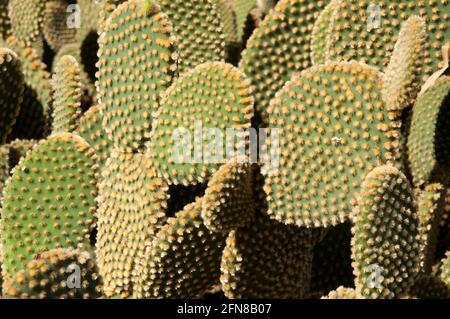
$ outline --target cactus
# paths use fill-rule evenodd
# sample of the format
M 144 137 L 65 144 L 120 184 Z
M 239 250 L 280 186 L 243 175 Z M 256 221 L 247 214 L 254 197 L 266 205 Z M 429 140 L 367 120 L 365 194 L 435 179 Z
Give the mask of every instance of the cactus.
M 82 115 L 79 121 L 78 125 L 76 129 L 76 134 L 77 134 L 88 142 L 88 143 L 95 151 L 97 156 L 103 165 L 109 157 L 111 152 L 113 148 L 110 141 L 107 137 L 102 126 L 102 118 L 100 112 L 100 108 L 98 105 L 94 105 L 86 112 Z
M 37 255 L 27 263 L 25 269 L 19 271 L 11 278 L 6 281 L 4 287 L 5 297 L 9 298 L 30 299 L 63 299 L 74 298 L 79 299 L 96 298 L 100 297 L 99 289 L 100 283 L 95 263 L 93 259 L 88 252 L 74 249 L 67 249 L 57 248 Z M 76 275 L 79 270 L 80 282 L 77 282 L 77 278 L 71 282 L 70 274 Z
M 360 183 L 367 173 L 381 163 L 392 161 L 396 155 L 398 133 L 395 115 L 385 110 L 381 94 L 381 76 L 376 70 L 356 62 L 342 62 L 313 67 L 294 77 L 274 98 L 268 111 L 270 118 L 270 127 L 278 129 L 280 147 L 270 152 L 274 158 L 279 157 L 280 168 L 274 170 L 271 163 L 265 163 L 263 169 L 266 179 L 265 190 L 268 196 L 269 215 L 284 223 L 316 227 L 334 225 L 345 222 L 348 218 L 355 200 L 355 193 L 359 188 Z
M 83 0 L 77 2 L 80 8 L 81 19 L 80 28 L 77 30 L 75 38 L 76 38 L 77 42 L 82 43 L 92 32 L 98 33 L 100 26 L 102 7 L 101 1 L 95 0 Z M 116 0 L 114 2 L 119 5 L 120 1 Z M 100 11 L 100 16 L 98 15 Z
M 214 173 L 209 182 L 202 201 L 202 208 L 201 215 L 205 225 L 210 231 L 228 233 L 232 230 L 248 225 L 252 220 L 254 216 L 255 210 L 253 199 L 252 180 L 250 164 L 242 159 L 236 159 L 221 166 L 218 171 Z
M 416 16 L 412 16 L 402 24 L 390 61 L 383 74 L 383 87 L 382 94 L 388 110 L 395 111 L 401 110 L 413 104 L 420 90 L 422 81 L 422 73 L 424 68 L 424 64 L 426 47 L 426 26 L 423 19 Z
M 36 0 L 9 0 L 8 7 L 8 14 L 11 24 L 11 32 L 19 41 L 24 42 L 27 46 L 38 47 L 42 45 L 43 38 L 42 31 L 44 19 L 45 5 L 46 1 Z
M 310 38 L 314 21 L 324 6 L 324 1 L 290 0 L 281 0 L 265 18 L 249 39 L 246 48 L 242 54 L 242 58 L 239 64 L 240 69 L 248 76 L 252 83 L 252 88 L 255 97 L 256 123 L 262 125 L 267 124 L 267 111 L 270 101 L 275 95 L 291 77 L 295 73 L 310 67 Z
M 209 0 L 191 0 L 187 2 L 184 0 L 155 0 L 160 6 L 162 11 L 167 15 L 173 27 L 174 34 L 177 38 L 177 49 L 179 56 L 178 64 L 180 73 L 183 73 L 196 66 L 205 62 L 223 61 L 225 56 L 225 38 L 223 30 L 223 25 L 215 5 Z M 144 0 L 149 3 L 154 0 Z
M 443 281 L 447 286 L 450 290 L 450 249 L 448 252 L 447 250 L 446 256 L 442 261 L 442 267 L 441 276 L 440 276 Z
M 344 288 L 342 285 L 335 290 L 331 291 L 328 295 L 321 298 L 322 299 L 364 299 L 360 294 L 360 293 L 353 288 Z
M 19 163 L 13 170 L 11 178 L 7 182 L 4 192 L 2 215 L 2 238 L 4 255 L 3 274 L 10 277 L 20 270 L 25 268 L 27 262 L 31 260 L 36 253 L 41 253 L 54 248 L 69 248 L 81 243 L 88 243 L 93 221 L 93 214 L 96 208 L 95 199 L 97 192 L 97 168 L 95 163 L 97 159 L 94 152 L 86 142 L 78 136 L 68 133 L 59 133 L 52 136 L 36 145 Z
M 102 177 L 99 184 L 98 207 L 97 215 L 98 219 L 98 230 L 96 248 L 99 270 L 104 282 L 103 290 L 107 296 L 120 295 L 124 297 L 133 294 L 137 297 L 143 297 L 146 272 L 144 268 L 147 262 L 145 255 L 146 246 L 166 220 L 165 211 L 167 207 L 168 187 L 164 181 L 157 177 L 156 173 L 149 160 L 142 154 L 121 153 L 113 150 L 102 171 Z
M 221 277 L 222 289 L 228 298 L 301 298 L 306 296 L 309 291 L 313 251 L 312 232 L 306 229 L 299 229 L 295 226 L 285 225 L 270 219 L 265 214 L 259 214 L 251 224 L 246 227 L 231 231 L 226 241 L 226 246 L 222 254 L 221 271 Z
M 69 3 L 64 0 L 46 0 L 45 3 L 43 16 L 42 33 L 50 48 L 57 52 L 63 45 L 74 42 L 77 32 L 77 28 L 68 26 L 68 22 L 69 14 L 68 10 Z
M 449 179 L 450 159 L 450 154 L 449 150 L 450 142 L 450 134 L 449 130 L 450 124 L 450 106 L 449 102 L 450 92 L 450 77 L 443 76 L 427 91 L 418 98 L 413 110 L 410 132 L 407 145 L 409 163 L 415 186 L 418 187 L 425 183 L 440 182 L 445 183 Z
M 11 24 L 8 15 L 8 1 L 10 0 L 0 0 L 0 40 L 5 40 L 10 34 Z
M 256 6 L 256 0 L 232 0 L 234 10 L 236 18 L 236 22 L 237 38 L 242 41 L 244 35 L 244 31 L 246 22 L 251 10 Z
M 81 113 L 81 86 L 80 66 L 74 57 L 70 56 L 64 56 L 59 60 L 58 60 L 52 80 L 53 94 L 53 122 L 52 133 L 65 132 L 73 132 L 77 126 Z
M 104 31 L 105 27 L 106 20 L 107 20 L 112 12 L 121 4 L 127 1 L 128 0 L 100 0 L 100 12 L 98 26 L 98 33 L 99 35 Z
M 442 60 L 441 47 L 450 39 L 449 18 L 448 13 L 450 9 L 448 0 L 426 1 L 386 0 L 374 2 L 363 0 L 342 0 L 334 15 L 333 30 L 330 34 L 330 50 L 327 55 L 333 60 L 345 60 L 356 59 L 374 66 L 385 67 L 388 63 L 398 37 L 402 23 L 412 15 L 418 15 L 426 21 L 433 23 L 427 26 L 428 37 L 425 53 L 423 73 L 425 78 L 438 69 Z
M 0 144 L 4 144 L 12 132 L 13 126 L 19 114 L 19 109 L 23 99 L 24 85 L 24 79 L 21 67 L 21 63 L 17 55 L 12 51 L 6 48 L 0 48 L 0 104 L 2 109 L 0 115 Z
M 367 175 L 362 184 L 357 206 L 354 213 L 354 225 L 352 229 L 352 255 L 356 289 L 366 298 L 399 298 L 406 294 L 419 270 L 420 256 L 420 247 L 418 242 L 419 232 L 419 222 L 413 192 L 409 183 L 404 174 L 394 167 L 386 165 L 375 168 Z
M 420 275 L 415 281 L 413 285 L 410 289 L 408 295 L 413 298 L 422 299 L 450 299 L 450 288 L 446 286 L 444 282 L 437 277 L 430 275 Z
M 152 126 L 152 113 L 158 109 L 160 92 L 170 85 L 176 69 L 176 56 L 173 45 L 172 26 L 155 3 L 150 11 L 143 12 L 142 7 L 145 0 L 131 0 L 121 5 L 112 13 L 105 26 L 105 30 L 100 37 L 99 61 L 98 63 L 99 71 L 97 75 L 98 80 L 96 84 L 101 111 L 104 117 L 103 124 L 107 133 L 115 148 L 130 152 L 141 149 L 145 140 L 149 138 L 150 130 Z M 133 33 L 128 31 L 133 29 Z
M 148 147 L 148 153 L 160 174 L 171 184 L 181 184 L 185 185 L 205 182 L 219 167 L 224 157 L 231 155 L 225 153 L 226 145 L 226 129 L 244 130 L 250 127 L 250 120 L 253 114 L 253 100 L 247 79 L 238 69 L 228 64 L 220 62 L 213 62 L 200 65 L 179 77 L 165 93 L 159 109 L 154 115 L 154 123 Z M 213 133 L 207 131 L 208 128 L 215 128 Z M 194 149 L 192 143 L 196 144 Z
M 45 137 L 50 130 L 50 119 L 52 103 L 50 78 L 50 74 L 46 70 L 46 65 L 41 61 L 38 53 L 35 49 L 28 47 L 22 42 L 13 36 L 7 38 L 7 46 L 17 54 L 22 64 L 22 70 L 24 77 L 25 86 L 23 100 L 20 108 L 20 112 L 11 135 L 12 138 L 28 139 L 39 139 Z
M 329 34 L 333 29 L 333 21 L 332 17 L 335 10 L 339 4 L 340 0 L 331 0 L 327 6 L 323 9 L 318 17 L 315 21 L 311 36 L 311 61 L 313 65 L 317 65 L 326 63 L 328 58 L 327 53 L 329 49 Z
M 203 224 L 201 216 L 201 197 L 194 202 L 188 205 L 174 216 L 168 219 L 166 224 L 162 227 L 151 242 L 147 244 L 148 268 L 147 272 L 148 279 L 144 281 L 144 287 L 145 297 L 166 298 L 195 298 L 203 296 L 206 292 L 218 282 L 220 273 L 220 263 L 222 250 L 225 244 L 225 236 L 219 233 L 212 233 Z

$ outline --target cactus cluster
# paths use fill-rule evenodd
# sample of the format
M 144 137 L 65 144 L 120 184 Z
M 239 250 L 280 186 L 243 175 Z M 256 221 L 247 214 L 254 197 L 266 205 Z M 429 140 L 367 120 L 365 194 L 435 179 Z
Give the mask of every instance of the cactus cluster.
M 0 297 L 5 298 L 148 298 L 450 299 L 450 54 L 449 1 L 365 0 L 118 0 L 0 0 Z

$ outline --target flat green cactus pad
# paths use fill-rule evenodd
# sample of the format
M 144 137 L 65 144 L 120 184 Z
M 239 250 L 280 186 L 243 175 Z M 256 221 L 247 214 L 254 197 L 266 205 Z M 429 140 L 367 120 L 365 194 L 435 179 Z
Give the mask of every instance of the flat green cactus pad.
M 404 296 L 413 283 L 414 277 L 418 274 L 420 262 L 420 246 L 418 241 L 419 229 L 419 224 L 413 192 L 407 179 L 399 170 L 392 166 L 385 165 L 377 167 L 369 173 L 362 184 L 357 206 L 354 213 L 354 225 L 352 229 L 352 256 L 356 287 L 365 298 L 399 298 Z
M 336 61 L 355 59 L 368 64 L 382 68 L 388 65 L 393 50 L 398 38 L 402 22 L 406 20 L 412 15 L 417 15 L 425 19 L 428 34 L 424 60 L 425 65 L 423 69 L 424 78 L 439 69 L 442 58 L 441 48 L 450 38 L 450 2 L 446 0 L 420 1 L 400 0 L 382 0 L 378 1 L 364 0 L 342 0 L 334 15 L 333 29 L 330 35 L 329 58 Z
M 70 132 L 74 131 L 78 124 L 78 121 L 81 115 L 81 99 L 82 95 L 81 72 L 80 66 L 74 57 L 67 55 L 60 58 L 57 63 L 52 79 L 53 97 L 54 99 L 52 116 L 53 120 L 52 133 L 65 132 Z
M 230 232 L 222 256 L 220 281 L 226 297 L 231 298 L 284 298 L 303 298 L 309 292 L 313 250 L 312 232 L 306 228 L 300 229 L 295 226 L 285 225 L 271 219 L 266 215 L 258 215 L 253 223 L 245 227 Z
M 42 32 L 45 39 L 48 44 L 54 51 L 58 51 L 63 45 L 71 43 L 75 41 L 75 37 L 77 33 L 77 28 L 68 26 L 69 15 L 71 14 L 68 10 L 69 2 L 65 0 L 46 0 L 44 9 L 43 18 Z M 85 2 L 89 0 L 84 0 L 80 2 Z
M 232 155 L 226 153 L 227 139 L 227 129 L 235 129 L 236 135 L 250 127 L 250 120 L 253 114 L 253 101 L 248 80 L 238 69 L 229 64 L 221 62 L 213 62 L 200 65 L 177 79 L 165 93 L 159 109 L 155 116 L 154 125 L 148 148 L 148 153 L 161 175 L 168 180 L 170 184 L 181 184 L 185 185 L 205 182 L 226 160 L 227 156 Z M 231 145 L 231 149 L 237 149 Z
M 295 224 L 299 226 L 318 227 L 338 224 L 347 220 L 355 200 L 355 196 L 365 175 L 378 165 L 393 160 L 398 143 L 398 124 L 395 120 L 395 114 L 388 113 L 381 98 L 381 84 L 379 71 L 357 62 L 333 63 L 317 66 L 304 71 L 285 86 L 272 101 L 269 110 L 270 127 L 277 130 L 279 138 L 279 147 L 270 147 L 271 161 L 264 164 L 262 173 L 266 176 L 265 190 L 268 196 L 269 215 L 287 224 Z
M 30 261 L 26 264 L 26 268 L 18 272 L 11 278 L 6 281 L 4 288 L 6 298 L 33 299 L 80 299 L 97 298 L 101 296 L 100 291 L 100 280 L 97 271 L 94 259 L 88 252 L 75 249 L 64 249 L 58 248 L 37 255 Z
M 99 206 L 97 214 L 98 220 L 98 230 L 96 248 L 99 270 L 104 282 L 103 290 L 107 296 L 119 295 L 126 296 L 133 295 L 138 298 L 142 298 L 144 282 L 147 275 L 144 265 L 148 262 L 144 257 L 146 246 L 166 220 L 165 211 L 167 207 L 168 191 L 168 186 L 163 180 L 156 176 L 156 172 L 147 158 L 142 154 L 121 153 L 113 150 L 102 171 L 97 200 Z
M 144 288 L 150 298 L 196 298 L 202 296 L 219 281 L 221 253 L 225 244 L 225 235 L 210 232 L 203 223 L 201 216 L 201 201 L 199 197 L 195 203 L 189 204 L 173 217 L 169 218 L 167 222 L 160 230 L 149 246 L 148 261 L 148 279 Z
M 172 29 L 170 22 L 157 5 L 153 6 L 152 10 L 144 12 L 142 8 L 145 0 L 131 0 L 121 5 L 112 13 L 105 26 L 105 30 L 101 35 L 99 39 L 100 48 L 98 53 L 99 57 L 97 79 L 97 87 L 99 103 L 104 117 L 103 124 L 110 139 L 116 148 L 129 152 L 135 151 L 141 148 L 144 141 L 148 139 L 152 125 L 152 114 L 159 107 L 160 95 L 171 83 L 176 70 L 176 58 L 173 44 Z
M 95 198 L 97 194 L 97 174 L 96 157 L 93 150 L 81 137 L 68 133 L 59 133 L 52 136 L 36 145 L 20 162 L 14 169 L 11 177 L 5 186 L 1 221 L 2 225 L 4 257 L 3 271 L 10 277 L 18 271 L 25 268 L 27 262 L 31 260 L 35 254 L 44 252 L 54 248 L 64 248 L 75 247 L 81 243 L 88 243 L 93 221 L 93 217 L 96 207 Z
M 432 182 L 436 181 L 446 183 L 449 177 L 450 161 L 450 77 L 443 76 L 427 91 L 419 97 L 413 109 L 412 119 L 408 141 L 407 143 L 409 163 L 415 186 L 417 187 L 427 182 Z
M 11 28 L 12 34 L 27 45 L 33 45 L 41 41 L 42 35 L 42 30 L 45 5 L 46 1 L 38 0 L 9 0 L 8 7 L 8 13 L 11 23 Z
M 183 73 L 198 65 L 206 62 L 223 61 L 225 53 L 225 39 L 222 22 L 214 4 L 209 0 L 192 0 L 188 1 L 182 0 L 156 0 L 155 2 L 159 4 L 162 10 L 168 17 L 173 26 L 174 34 L 177 36 L 176 45 L 179 56 L 178 62 L 180 73 Z M 148 2 L 154 1 L 152 0 L 145 0 Z
M 324 64 L 327 60 L 327 53 L 329 49 L 329 41 L 330 33 L 333 29 L 333 15 L 335 10 L 339 4 L 339 0 L 331 0 L 327 6 L 323 9 L 318 17 L 315 21 L 311 36 L 311 61 L 313 65 Z

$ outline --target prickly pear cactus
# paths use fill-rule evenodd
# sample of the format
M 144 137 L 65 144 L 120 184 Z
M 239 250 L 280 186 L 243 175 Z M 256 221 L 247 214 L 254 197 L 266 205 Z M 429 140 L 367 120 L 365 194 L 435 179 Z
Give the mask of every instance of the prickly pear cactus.
M 73 298 L 78 299 L 97 298 L 101 296 L 99 289 L 100 285 L 100 281 L 94 259 L 88 252 L 74 249 L 66 249 L 58 248 L 34 256 L 34 258 L 27 263 L 25 269 L 21 270 L 5 282 L 4 288 L 5 298 L 34 299 L 66 299 Z
M 42 32 L 45 39 L 48 44 L 54 51 L 58 51 L 63 45 L 71 43 L 75 41 L 75 37 L 77 33 L 77 28 L 68 24 L 69 18 L 71 13 L 68 9 L 70 4 L 65 0 L 46 0 L 44 9 L 43 18 Z M 84 0 L 83 3 L 90 0 Z
M 36 145 L 19 163 L 14 169 L 5 187 L 1 222 L 4 259 L 2 272 L 9 277 L 13 275 L 19 270 L 24 269 L 27 263 L 38 253 L 42 253 L 54 248 L 66 248 L 75 247 L 79 244 L 89 242 L 89 234 L 93 225 L 94 213 L 96 208 L 95 199 L 97 192 L 97 158 L 89 145 L 81 137 L 68 133 L 59 133 L 52 136 Z
M 394 167 L 386 165 L 376 168 L 367 175 L 362 184 L 357 206 L 354 213 L 354 225 L 352 229 L 352 256 L 356 287 L 364 298 L 399 298 L 404 296 L 413 283 L 414 277 L 418 274 L 420 262 L 419 223 L 413 192 L 409 183 L 404 174 Z
M 148 140 L 152 126 L 152 113 L 159 108 L 161 91 L 165 90 L 171 83 L 176 70 L 176 55 L 171 23 L 157 5 L 153 3 L 151 7 L 146 10 L 144 0 L 131 0 L 117 7 L 105 24 L 105 29 L 99 39 L 100 48 L 98 53 L 99 57 L 96 88 L 103 118 L 103 125 L 115 148 L 130 152 L 142 149 L 144 140 Z

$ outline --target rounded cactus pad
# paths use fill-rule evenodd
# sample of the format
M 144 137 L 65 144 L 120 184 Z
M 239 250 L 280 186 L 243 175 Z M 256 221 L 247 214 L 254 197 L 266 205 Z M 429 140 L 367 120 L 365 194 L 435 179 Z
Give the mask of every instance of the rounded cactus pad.
M 16 52 L 22 64 L 22 70 L 24 77 L 25 85 L 23 101 L 20 108 L 20 112 L 11 134 L 14 138 L 27 139 L 34 139 L 43 138 L 50 130 L 50 120 L 52 103 L 50 75 L 46 70 L 46 65 L 42 62 L 38 52 L 34 49 L 27 46 L 15 37 L 12 36 L 7 39 L 7 44 L 9 48 Z
M 35 254 L 44 252 L 54 248 L 65 248 L 74 247 L 81 243 L 88 243 L 93 221 L 93 217 L 96 207 L 95 198 L 97 194 L 97 174 L 96 157 L 93 150 L 81 137 L 68 133 L 59 133 L 52 136 L 36 145 L 19 163 L 14 169 L 5 187 L 2 214 L 2 223 L 4 258 L 3 270 L 9 277 L 19 270 L 25 268 L 27 262 L 32 259 Z
M 315 21 L 311 36 L 311 61 L 313 65 L 324 64 L 327 60 L 327 56 L 329 41 L 329 34 L 333 29 L 332 22 L 333 24 L 333 19 L 332 19 L 334 12 L 338 5 L 340 0 L 331 0 L 329 4 L 323 9 L 318 17 Z
M 128 0 L 101 0 L 97 1 L 93 0 L 96 2 L 99 2 L 101 10 L 100 11 L 99 17 L 98 34 L 101 34 L 104 30 L 106 21 L 109 17 L 112 12 L 121 4 L 127 1 Z
M 291 77 L 293 73 L 298 72 L 310 66 L 310 42 L 313 25 L 321 10 L 326 5 L 326 1 L 290 0 L 281 0 L 265 18 L 254 32 L 248 41 L 246 49 L 242 54 L 242 58 L 239 65 L 240 69 L 248 76 L 252 83 L 252 88 L 254 92 L 256 115 L 262 119 L 256 119 L 266 125 L 267 110 L 270 101 L 275 95 Z
M 247 19 L 252 9 L 256 8 L 256 0 L 231 0 L 234 9 L 235 17 L 237 28 L 237 36 L 239 40 L 242 40 Z M 221 0 L 222 2 L 226 2 L 225 0 Z
M 4 144 L 7 140 L 12 131 L 13 126 L 16 121 L 19 114 L 21 104 L 23 99 L 24 87 L 24 79 L 21 67 L 21 63 L 17 55 L 12 51 L 6 48 L 0 48 L 0 103 L 1 107 L 0 116 L 0 144 Z
M 380 75 L 376 70 L 356 62 L 333 63 L 312 67 L 286 84 L 273 100 L 269 109 L 270 128 L 279 134 L 279 147 L 271 147 L 270 153 L 273 160 L 264 164 L 262 172 L 267 179 L 264 188 L 268 196 L 269 214 L 278 220 L 288 224 L 318 227 L 338 224 L 348 219 L 352 205 L 355 201 L 355 194 L 366 174 L 375 167 L 394 158 L 398 142 L 397 124 L 394 115 L 385 110 L 381 95 L 381 86 Z
M 340 286 L 335 290 L 331 291 L 327 296 L 320 298 L 323 299 L 365 299 L 353 288 L 346 288 L 342 286 Z
M 100 108 L 98 105 L 94 105 L 87 111 L 82 115 L 79 121 L 78 125 L 76 129 L 76 134 L 85 139 L 88 143 L 95 151 L 99 159 L 104 164 L 109 157 L 112 151 L 113 147 L 111 141 L 107 137 L 102 125 L 102 117 L 100 113 Z
M 354 213 L 354 225 L 352 229 L 352 265 L 354 269 L 356 287 L 365 298 L 398 298 L 403 296 L 412 284 L 415 277 L 419 270 L 420 246 L 418 240 L 418 219 L 412 190 L 407 179 L 404 174 L 394 167 L 385 165 L 377 167 L 369 173 L 362 184 L 357 206 Z
M 312 232 L 305 228 L 300 229 L 295 226 L 285 225 L 270 219 L 266 214 L 257 216 L 252 224 L 230 232 L 222 255 L 220 280 L 226 297 L 235 299 L 244 298 L 303 298 L 309 293 L 313 252 Z
M 179 55 L 179 59 L 178 63 L 180 72 L 185 72 L 205 62 L 220 61 L 224 60 L 225 50 L 225 39 L 222 22 L 214 4 L 209 0 L 192 0 L 188 1 L 182 0 L 156 0 L 155 2 L 159 4 L 162 10 L 168 17 L 173 26 L 174 33 L 177 37 L 176 44 Z M 148 4 L 154 0 L 146 0 Z
M 450 163 L 450 77 L 444 76 L 437 80 L 431 88 L 419 97 L 413 109 L 413 112 L 407 145 L 409 163 L 415 186 L 417 187 L 427 182 L 432 182 L 436 181 L 445 183 L 449 177 Z
M 426 44 L 426 26 L 424 20 L 417 16 L 413 16 L 403 22 L 389 63 L 384 71 L 383 78 L 383 87 L 382 94 L 388 110 L 398 111 L 411 106 L 414 102 L 420 90 L 422 81 L 422 74 L 424 67 Z
M 68 12 L 69 2 L 65 0 L 47 0 L 44 7 L 42 31 L 46 41 L 52 50 L 58 51 L 63 45 L 71 43 L 75 41 L 75 37 L 78 29 L 74 27 L 70 27 L 68 23 L 70 12 Z M 85 3 L 86 0 L 80 1 Z
M 161 175 L 168 180 L 170 184 L 181 184 L 185 185 L 205 182 L 210 175 L 215 172 L 230 154 L 226 153 L 227 145 L 231 144 L 230 129 L 238 135 L 250 127 L 250 121 L 253 114 L 253 102 L 249 82 L 241 72 L 230 64 L 219 62 L 208 62 L 200 65 L 179 77 L 164 94 L 160 107 L 156 113 L 151 137 L 148 147 L 148 152 Z M 238 146 L 229 148 L 237 151 L 245 143 L 238 138 Z
M 57 63 L 52 79 L 53 97 L 53 122 L 52 133 L 65 132 L 70 132 L 74 131 L 78 124 L 78 121 L 81 115 L 81 99 L 82 91 L 81 84 L 80 67 L 76 59 L 69 55 L 67 55 L 60 58 Z
M 166 224 L 162 227 L 148 247 L 148 279 L 145 283 L 144 290 L 148 297 L 165 298 L 196 298 L 202 296 L 219 281 L 221 253 L 225 244 L 225 236 L 218 233 L 212 233 L 204 225 L 201 216 L 201 198 L 197 198 L 195 202 L 187 205 L 173 217 L 169 218 Z
M 421 246 L 421 267 L 426 273 L 430 273 L 435 259 L 435 252 L 437 245 L 440 222 L 445 202 L 445 188 L 440 183 L 433 183 L 425 186 L 423 191 L 418 195 L 417 204 L 418 207 L 417 212 L 419 223 L 419 233 L 420 237 L 419 242 Z
M 97 87 L 99 103 L 101 105 L 104 118 L 103 122 L 106 132 L 116 148 L 129 152 L 138 150 L 149 136 L 152 123 L 152 113 L 158 108 L 160 100 L 160 93 L 166 89 L 171 83 L 176 70 L 176 55 L 174 50 L 171 24 L 155 3 L 150 10 L 143 10 L 144 0 L 131 0 L 121 5 L 111 14 L 99 39 L 99 57 L 97 79 Z
M 450 289 L 450 250 L 448 251 L 447 252 L 445 257 L 442 261 L 442 266 L 440 278 L 442 279 L 449 289 Z
M 330 46 L 329 57 L 333 60 L 345 60 L 356 59 L 365 63 L 382 68 L 388 65 L 392 52 L 397 41 L 402 23 L 412 15 L 417 15 L 423 18 L 427 24 L 426 29 L 428 36 L 425 51 L 423 74 L 429 76 L 436 70 L 440 68 L 439 64 L 442 60 L 441 48 L 450 38 L 449 16 L 450 6 L 449 0 L 418 1 L 400 0 L 382 0 L 378 1 L 362 0 L 342 0 L 335 12 L 332 32 L 330 32 Z
M 58 248 L 34 256 L 34 258 L 27 263 L 24 269 L 19 271 L 12 277 L 5 282 L 4 287 L 5 296 L 9 298 L 30 299 L 67 299 L 71 298 L 80 299 L 96 298 L 100 297 L 100 280 L 97 273 L 95 262 L 88 252 L 75 249 L 64 249 Z
M 42 40 L 42 28 L 44 19 L 45 1 L 39 0 L 9 0 L 8 7 L 8 13 L 11 23 L 11 28 L 12 34 L 27 45 L 32 45 Z
M 98 221 L 98 228 L 96 248 L 99 270 L 104 282 L 103 291 L 108 296 L 118 295 L 127 296 L 142 290 L 146 264 L 145 253 L 146 243 L 150 241 L 166 220 L 165 211 L 167 207 L 168 187 L 164 181 L 156 176 L 156 173 L 149 160 L 142 154 L 121 153 L 113 150 L 102 171 L 97 200 L 99 205 L 97 213 Z
M 250 163 L 244 159 L 235 159 L 220 167 L 220 169 L 213 174 L 209 182 L 202 200 L 202 217 L 207 228 L 212 231 L 217 231 L 227 233 L 234 229 L 245 226 L 251 222 L 255 213 L 251 168 Z

